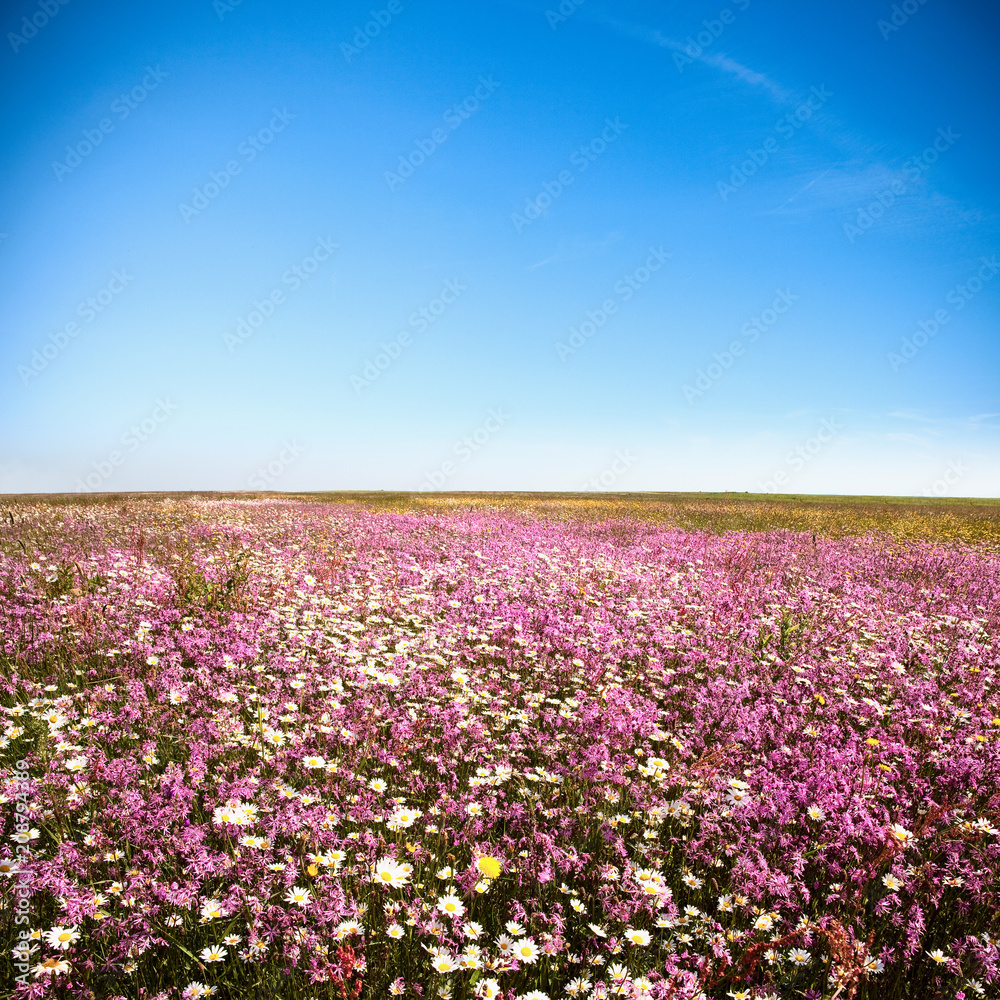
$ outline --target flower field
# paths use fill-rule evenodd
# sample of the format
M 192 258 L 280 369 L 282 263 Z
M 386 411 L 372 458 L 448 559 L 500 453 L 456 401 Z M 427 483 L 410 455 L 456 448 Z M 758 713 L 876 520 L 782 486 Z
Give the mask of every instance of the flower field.
M 995 545 L 896 538 L 875 531 L 837 538 L 790 530 L 708 532 L 631 519 L 551 519 L 505 508 L 404 514 L 288 499 L 163 499 L 104 504 L 8 503 L 0 529 L 0 883 L 3 995 L 96 998 L 523 998 L 967 998 L 1000 996 L 1000 565 Z

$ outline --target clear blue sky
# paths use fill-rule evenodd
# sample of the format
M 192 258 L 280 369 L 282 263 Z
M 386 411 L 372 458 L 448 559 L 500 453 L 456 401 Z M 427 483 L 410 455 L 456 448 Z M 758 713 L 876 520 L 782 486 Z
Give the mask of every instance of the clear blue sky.
M 3 5 L 0 46 L 3 136 L 0 159 L 0 491 L 276 488 L 619 489 L 1000 495 L 1000 381 L 996 67 L 1000 50 L 997 5 L 969 0 L 847 0 L 834 6 L 745 0 L 681 3 L 596 0 L 353 3 L 181 0 L 170 4 L 37 0 Z

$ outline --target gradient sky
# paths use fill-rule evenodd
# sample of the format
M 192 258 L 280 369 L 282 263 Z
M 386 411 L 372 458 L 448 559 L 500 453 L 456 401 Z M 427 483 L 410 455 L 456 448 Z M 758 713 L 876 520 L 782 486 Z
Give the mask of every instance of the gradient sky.
M 168 4 L 40 0 L 4 4 L 0 49 L 3 135 L 0 163 L 0 492 L 173 489 L 527 489 L 706 490 L 1000 496 L 1000 381 L 996 67 L 1000 53 L 1000 9 L 973 0 L 851 0 L 823 5 L 747 0 L 678 3 L 406 0 L 348 3 L 181 0 Z

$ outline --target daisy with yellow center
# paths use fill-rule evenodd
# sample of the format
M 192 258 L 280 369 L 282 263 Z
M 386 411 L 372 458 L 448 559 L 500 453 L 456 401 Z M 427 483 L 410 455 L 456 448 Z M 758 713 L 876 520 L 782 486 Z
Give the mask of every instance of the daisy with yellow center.
M 36 965 L 33 970 L 36 979 L 42 975 L 58 975 L 69 972 L 70 964 L 65 960 L 52 957 Z
M 289 903 L 304 908 L 310 903 L 312 896 L 309 889 L 297 886 L 292 886 L 286 893 L 284 898 Z
M 914 834 L 900 824 L 894 824 L 890 827 L 889 832 L 893 839 L 902 844 L 909 844 L 914 838 Z
M 349 936 L 362 933 L 362 926 L 357 920 L 349 919 L 340 923 L 335 930 L 335 936 L 340 940 Z
M 453 917 L 458 917 L 465 913 L 466 908 L 459 897 L 453 894 L 449 894 L 439 899 L 436 908 L 441 912 Z
M 389 857 L 383 857 L 372 868 L 372 881 L 390 888 L 401 888 L 407 884 L 412 868 L 409 864 L 400 863 Z
M 226 911 L 217 899 L 206 899 L 202 905 L 201 910 L 201 916 L 203 920 L 217 919 L 227 915 Z
M 538 959 L 539 949 L 532 939 L 525 937 L 515 942 L 513 949 L 513 955 L 518 961 L 528 965 L 536 963 Z
M 432 967 L 440 974 L 445 974 L 456 970 L 458 966 L 456 962 L 448 955 L 437 955 L 432 962 Z
M 397 830 L 411 827 L 414 823 L 422 814 L 420 810 L 403 807 L 398 807 L 390 816 L 388 822 L 388 826 L 390 830 Z
M 68 928 L 60 926 L 55 926 L 44 934 L 44 939 L 49 946 L 64 951 L 69 949 L 69 947 L 79 939 L 80 935 L 75 927 Z

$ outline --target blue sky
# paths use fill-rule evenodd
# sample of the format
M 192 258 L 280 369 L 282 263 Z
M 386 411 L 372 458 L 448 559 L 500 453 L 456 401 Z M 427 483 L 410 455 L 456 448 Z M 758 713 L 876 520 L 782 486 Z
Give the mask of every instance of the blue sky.
M 0 492 L 171 489 L 540 489 L 703 490 L 1000 496 L 1000 300 L 995 79 L 1000 12 L 987 2 L 846 0 L 835 8 L 745 0 L 681 4 L 631 0 L 344 3 L 184 0 L 168 5 L 38 0 L 5 5 L 0 43 L 3 133 L 0 162 Z

